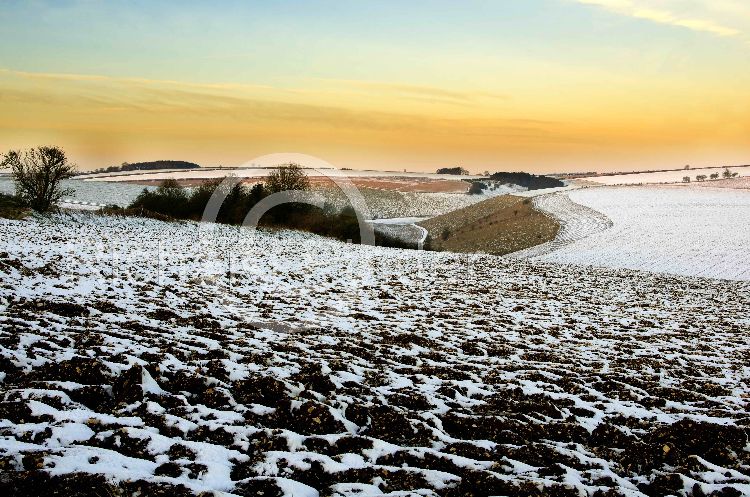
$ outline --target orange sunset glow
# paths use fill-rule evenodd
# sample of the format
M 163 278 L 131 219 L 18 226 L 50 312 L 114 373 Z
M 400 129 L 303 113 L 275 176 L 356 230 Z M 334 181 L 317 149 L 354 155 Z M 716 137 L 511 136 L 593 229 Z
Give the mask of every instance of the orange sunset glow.
M 360 2 L 327 17 L 308 6 L 300 11 L 254 4 L 180 12 L 177 5 L 161 4 L 148 12 L 113 4 L 96 4 L 89 13 L 101 21 L 96 28 L 83 27 L 82 4 L 55 6 L 39 20 L 21 3 L 4 7 L 0 17 L 13 30 L 40 28 L 38 46 L 23 42 L 28 32 L 0 48 L 0 144 L 4 150 L 48 142 L 65 146 L 83 169 L 161 157 L 190 160 L 206 165 L 237 165 L 264 153 L 291 151 L 317 155 L 340 167 L 425 170 L 458 163 L 475 172 L 490 169 L 557 171 L 641 169 L 662 166 L 741 164 L 750 162 L 750 52 L 750 9 L 744 2 L 697 2 L 661 1 L 658 9 L 640 8 L 647 2 L 547 0 L 510 7 L 507 2 L 479 2 L 468 6 L 439 2 L 406 8 L 388 3 L 373 11 Z

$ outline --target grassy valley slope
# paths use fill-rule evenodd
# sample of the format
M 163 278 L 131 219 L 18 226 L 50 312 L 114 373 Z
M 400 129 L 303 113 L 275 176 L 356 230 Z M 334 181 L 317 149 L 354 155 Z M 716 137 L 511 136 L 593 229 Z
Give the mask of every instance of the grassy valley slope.
M 484 253 L 502 255 L 525 249 L 554 239 L 560 227 L 555 219 L 535 209 L 530 199 L 513 195 L 502 195 L 425 221 L 419 224 L 427 229 L 431 239 L 431 247 L 436 250 L 466 253 Z

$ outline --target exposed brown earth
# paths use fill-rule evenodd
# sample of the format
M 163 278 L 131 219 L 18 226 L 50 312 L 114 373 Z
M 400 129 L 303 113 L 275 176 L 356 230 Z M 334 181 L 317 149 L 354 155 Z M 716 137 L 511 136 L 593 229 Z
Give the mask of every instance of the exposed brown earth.
M 502 255 L 525 249 L 554 239 L 561 227 L 557 221 L 534 208 L 530 199 L 512 195 L 502 195 L 476 204 L 420 223 L 430 233 L 432 249 L 463 253 L 483 253 Z
M 253 266 L 237 263 L 230 288 L 224 274 L 204 272 L 195 224 L 90 216 L 54 216 L 21 222 L 0 220 L 0 432 L 0 494 L 17 497 L 207 496 L 290 496 L 355 497 L 366 495 L 453 497 L 636 497 L 738 497 L 750 489 L 748 438 L 747 332 L 750 289 L 746 283 L 559 265 L 478 256 L 468 265 L 463 255 L 360 247 L 295 233 L 262 233 L 244 241 L 235 254 L 248 253 Z M 100 254 L 91 236 L 119 249 L 118 264 Z M 217 225 L 221 249 L 237 244 L 235 229 Z M 365 264 L 375 269 L 364 285 L 348 283 Z
M 355 497 L 366 495 L 453 497 L 517 496 L 522 497 L 739 497 L 750 490 L 747 313 L 750 289 L 746 283 L 559 265 L 477 256 L 470 266 L 461 255 L 360 247 L 292 233 L 265 233 L 240 247 L 253 258 L 252 268 L 238 263 L 232 289 L 203 271 L 192 223 L 167 224 L 149 220 L 55 216 L 0 225 L 0 434 L 0 494 L 17 497 L 208 496 L 288 496 Z M 92 234 L 137 257 L 118 259 L 117 269 L 87 241 Z M 352 263 L 376 268 L 365 284 L 348 291 Z M 236 243 L 234 228 L 217 226 L 222 248 Z M 181 257 L 159 258 L 175 250 Z M 163 244 L 152 243 L 168 232 Z
M 215 180 L 216 178 L 194 178 L 190 179 L 178 179 L 176 180 L 179 185 L 183 187 L 192 187 L 199 186 L 207 182 Z M 120 181 L 123 183 L 146 186 L 158 186 L 165 180 L 161 179 L 155 179 L 151 180 L 134 180 Z M 249 184 L 257 183 L 263 181 L 264 178 L 256 177 L 258 178 L 242 178 L 242 183 Z
M 457 180 L 435 180 L 423 178 L 407 178 L 403 180 L 394 181 L 393 179 L 383 180 L 372 178 L 357 178 L 351 180 L 357 187 L 363 187 L 378 188 L 408 192 L 441 193 L 466 193 L 470 186 L 468 182 Z

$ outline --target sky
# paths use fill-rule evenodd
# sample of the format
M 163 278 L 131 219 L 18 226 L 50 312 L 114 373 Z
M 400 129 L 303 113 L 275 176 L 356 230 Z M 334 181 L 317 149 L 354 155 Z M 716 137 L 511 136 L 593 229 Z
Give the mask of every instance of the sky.
M 61 145 L 82 169 L 155 159 L 189 160 L 206 166 L 243 164 L 264 153 L 293 152 L 315 155 L 339 167 L 424 171 L 460 164 L 473 172 L 507 170 L 540 172 L 607 171 L 750 163 L 750 2 L 743 0 L 417 0 L 179 2 L 67 0 L 49 1 L 0 0 L 0 152 L 44 144 Z

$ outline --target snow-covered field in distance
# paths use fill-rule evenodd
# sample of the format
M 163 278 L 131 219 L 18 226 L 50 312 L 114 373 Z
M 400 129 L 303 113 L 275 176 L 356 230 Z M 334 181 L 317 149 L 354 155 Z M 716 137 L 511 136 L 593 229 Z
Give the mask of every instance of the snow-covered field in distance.
M 684 275 L 741 280 L 750 280 L 750 191 L 688 187 L 683 188 L 648 186 L 634 187 L 593 187 L 557 194 L 566 195 L 574 202 L 604 214 L 614 225 L 608 229 L 597 229 L 595 233 L 578 240 L 567 243 L 538 258 L 550 262 L 580 264 L 606 267 L 635 269 Z M 585 232 L 588 214 L 570 220 L 572 224 L 567 231 L 575 233 L 577 227 Z
M 83 180 L 112 181 L 116 182 L 127 181 L 157 181 L 166 179 L 193 180 L 219 178 L 231 175 L 240 178 L 261 178 L 270 174 L 276 168 L 268 167 L 249 167 L 247 168 L 206 168 L 183 170 L 164 170 L 121 173 L 101 174 L 82 176 Z M 476 179 L 482 176 L 470 175 L 461 176 L 446 174 L 440 174 L 423 172 L 329 169 L 307 169 L 306 173 L 310 176 L 325 176 L 335 178 L 365 178 L 369 177 L 376 178 L 402 177 L 406 178 L 453 179 Z
M 629 174 L 620 174 L 605 176 L 587 177 L 582 179 L 592 182 L 604 185 L 625 185 L 648 184 L 673 183 L 682 183 L 685 176 L 690 177 L 692 183 L 696 181 L 696 176 L 701 175 L 709 176 L 717 172 L 721 176 L 725 170 L 724 166 L 716 168 L 700 168 L 685 170 L 677 170 L 654 172 L 648 172 Z M 750 176 L 750 166 L 730 166 L 729 170 L 741 177 Z
M 358 189 L 365 201 L 373 218 L 432 217 L 484 200 L 486 196 L 454 193 L 430 192 L 404 192 L 363 187 Z M 62 182 L 64 187 L 74 191 L 64 198 L 63 207 L 80 208 L 113 204 L 126 208 L 143 189 L 154 190 L 156 186 L 145 186 L 121 182 L 113 182 L 75 179 Z M 328 202 L 340 209 L 348 206 L 349 202 L 343 191 L 338 188 L 323 187 L 314 189 L 313 193 L 322 194 Z M 14 185 L 9 177 L 0 177 L 0 193 L 14 194 Z
M 75 202 L 65 205 L 75 207 L 84 203 L 99 206 L 112 204 L 125 207 L 132 203 L 140 192 L 144 189 L 155 189 L 151 186 L 144 186 L 125 183 L 112 183 L 100 181 L 82 181 L 78 179 L 62 181 L 62 187 L 74 191 L 65 197 L 64 202 Z M 0 193 L 12 194 L 16 191 L 13 182 L 9 177 L 0 177 Z
M 487 199 L 484 195 L 473 195 L 457 193 L 425 192 L 408 192 L 362 187 L 357 190 L 364 200 L 373 219 L 382 219 L 416 217 L 421 218 L 433 217 L 477 203 Z M 339 209 L 350 206 L 350 201 L 345 193 L 340 188 L 324 187 L 322 188 L 314 188 L 311 192 L 317 194 L 322 194 L 327 201 Z

